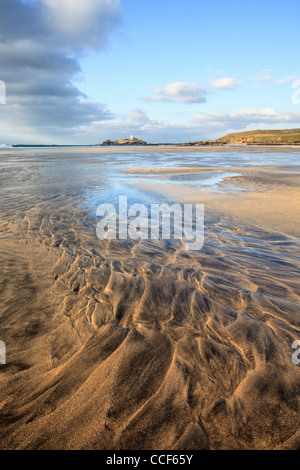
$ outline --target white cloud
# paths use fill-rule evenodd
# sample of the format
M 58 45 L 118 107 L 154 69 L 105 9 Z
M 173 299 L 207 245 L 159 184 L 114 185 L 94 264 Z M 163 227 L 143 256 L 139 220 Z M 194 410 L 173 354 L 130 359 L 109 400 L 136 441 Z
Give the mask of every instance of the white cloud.
M 106 43 L 111 30 L 120 19 L 120 0 L 42 0 L 47 10 L 47 16 L 49 27 L 66 40 L 71 42 L 74 46 L 81 47 L 88 47 L 97 48 Z
M 143 123 L 143 124 L 150 121 L 149 117 L 146 114 L 143 110 L 135 108 L 128 114 L 129 121 L 130 120 L 135 123 Z
M 279 79 L 281 80 L 276 81 L 276 85 L 283 86 L 287 84 L 290 84 L 297 80 L 297 77 L 292 75 L 290 76 L 285 78 Z
M 209 123 L 219 127 L 223 127 L 234 126 L 238 129 L 254 124 L 291 123 L 291 124 L 300 123 L 300 111 L 281 113 L 272 108 L 265 108 L 261 109 L 257 109 L 241 110 L 229 113 L 219 113 L 215 112 L 211 113 L 202 113 L 197 115 L 193 118 L 193 122 L 197 123 L 201 126 L 205 126 Z
M 177 82 L 169 84 L 163 87 L 159 87 L 154 88 L 154 96 L 140 98 L 145 101 L 156 102 L 160 101 L 165 102 L 174 102 L 188 104 L 203 103 L 207 103 L 207 95 L 216 89 L 225 90 L 233 90 L 241 84 L 233 78 L 225 77 L 216 80 L 212 82 L 212 89 L 199 87 L 197 83 Z
M 154 90 L 154 97 L 150 98 L 142 98 L 143 100 L 148 101 L 155 101 L 176 102 L 188 104 L 198 103 L 202 103 L 206 102 L 207 90 L 200 88 L 196 83 L 177 82 L 166 85 L 165 87 L 156 87 Z
M 231 90 L 237 88 L 240 84 L 240 82 L 239 82 L 233 78 L 228 77 L 224 77 L 216 80 L 212 82 L 212 87 L 216 89 L 229 90 Z
M 266 69 L 259 72 L 255 75 L 249 78 L 252 80 L 256 82 L 257 84 L 261 84 L 265 82 L 269 81 L 272 79 L 272 75 L 271 74 L 272 70 L 270 69 Z

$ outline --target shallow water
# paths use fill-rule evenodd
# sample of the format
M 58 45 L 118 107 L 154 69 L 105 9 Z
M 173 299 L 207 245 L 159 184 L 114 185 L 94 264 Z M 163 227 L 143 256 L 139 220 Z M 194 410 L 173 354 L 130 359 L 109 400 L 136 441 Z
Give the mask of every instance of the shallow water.
M 46 198 L 52 193 L 56 193 L 59 186 L 62 193 L 69 189 L 80 199 L 82 204 L 93 206 L 108 202 L 115 202 L 119 195 L 126 194 L 130 203 L 140 202 L 148 204 L 152 202 L 159 202 L 158 196 L 142 190 L 131 184 L 131 181 L 148 181 L 148 175 L 132 175 L 123 173 L 124 170 L 171 169 L 200 167 L 209 170 L 206 174 L 200 173 L 161 175 L 157 180 L 159 184 L 177 184 L 208 191 L 238 191 L 238 187 L 220 187 L 219 183 L 226 177 L 241 174 L 232 171 L 229 173 L 226 168 L 230 170 L 245 168 L 258 165 L 272 165 L 281 166 L 287 168 L 300 165 L 300 153 L 291 151 L 250 151 L 232 151 L 220 152 L 216 151 L 196 153 L 180 152 L 172 153 L 172 151 L 160 152 L 155 151 L 143 152 L 138 151 L 121 153 L 86 152 L 84 148 L 81 154 L 77 148 L 75 153 L 70 149 L 57 149 L 27 150 L 0 151 L 0 182 L 7 195 L 11 190 L 18 192 L 23 191 L 30 193 L 35 189 Z M 220 173 L 219 168 L 225 169 Z M 214 168 L 219 170 L 214 172 Z

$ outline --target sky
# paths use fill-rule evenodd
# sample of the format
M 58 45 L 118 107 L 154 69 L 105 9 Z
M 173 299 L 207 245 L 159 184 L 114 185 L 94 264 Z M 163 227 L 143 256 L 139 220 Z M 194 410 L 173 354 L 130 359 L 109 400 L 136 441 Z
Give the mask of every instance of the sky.
M 0 103 L 3 103 L 3 82 L 6 87 L 6 104 L 0 104 L 0 144 L 96 144 L 108 139 L 126 138 L 132 134 L 148 142 L 187 142 L 218 138 L 228 133 L 259 129 L 300 128 L 300 66 L 299 55 L 300 37 L 299 22 L 300 0 L 238 0 L 84 0 L 0 0 Z

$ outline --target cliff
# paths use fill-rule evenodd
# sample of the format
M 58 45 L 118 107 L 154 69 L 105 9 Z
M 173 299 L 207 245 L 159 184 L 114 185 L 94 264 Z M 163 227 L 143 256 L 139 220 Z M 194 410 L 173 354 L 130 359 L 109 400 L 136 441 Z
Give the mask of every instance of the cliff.
M 215 141 L 216 143 L 225 144 L 237 144 L 260 145 L 300 145 L 300 129 L 289 129 L 287 130 L 259 130 L 251 131 L 229 134 Z

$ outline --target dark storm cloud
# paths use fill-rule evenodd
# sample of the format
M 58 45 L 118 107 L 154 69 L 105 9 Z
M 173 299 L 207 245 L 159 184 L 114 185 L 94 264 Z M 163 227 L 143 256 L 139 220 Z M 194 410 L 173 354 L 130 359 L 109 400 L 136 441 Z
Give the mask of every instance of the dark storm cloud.
M 0 40 L 1 42 L 19 39 L 29 37 L 34 38 L 42 35 L 44 27 L 43 15 L 42 12 L 42 4 L 38 3 L 33 3 L 25 4 L 18 0 L 1 0 L 0 7 Z
M 79 59 L 86 51 L 97 50 L 107 44 L 111 33 L 116 27 L 120 18 L 120 9 L 119 0 L 49 0 L 38 0 L 26 3 L 19 0 L 0 0 L 0 79 L 6 82 L 7 92 L 7 105 L 0 109 L 0 119 L 5 122 L 5 131 L 10 130 L 9 135 L 14 135 L 14 128 L 17 136 L 22 130 L 22 122 L 35 131 L 35 135 L 42 134 L 46 131 L 42 127 L 51 128 L 53 136 L 55 128 L 59 129 L 59 135 L 62 128 L 68 129 L 98 121 L 111 119 L 112 115 L 104 106 L 98 103 L 88 102 L 86 97 L 73 82 L 81 76 Z M 0 140 L 6 139 L 2 129 Z

